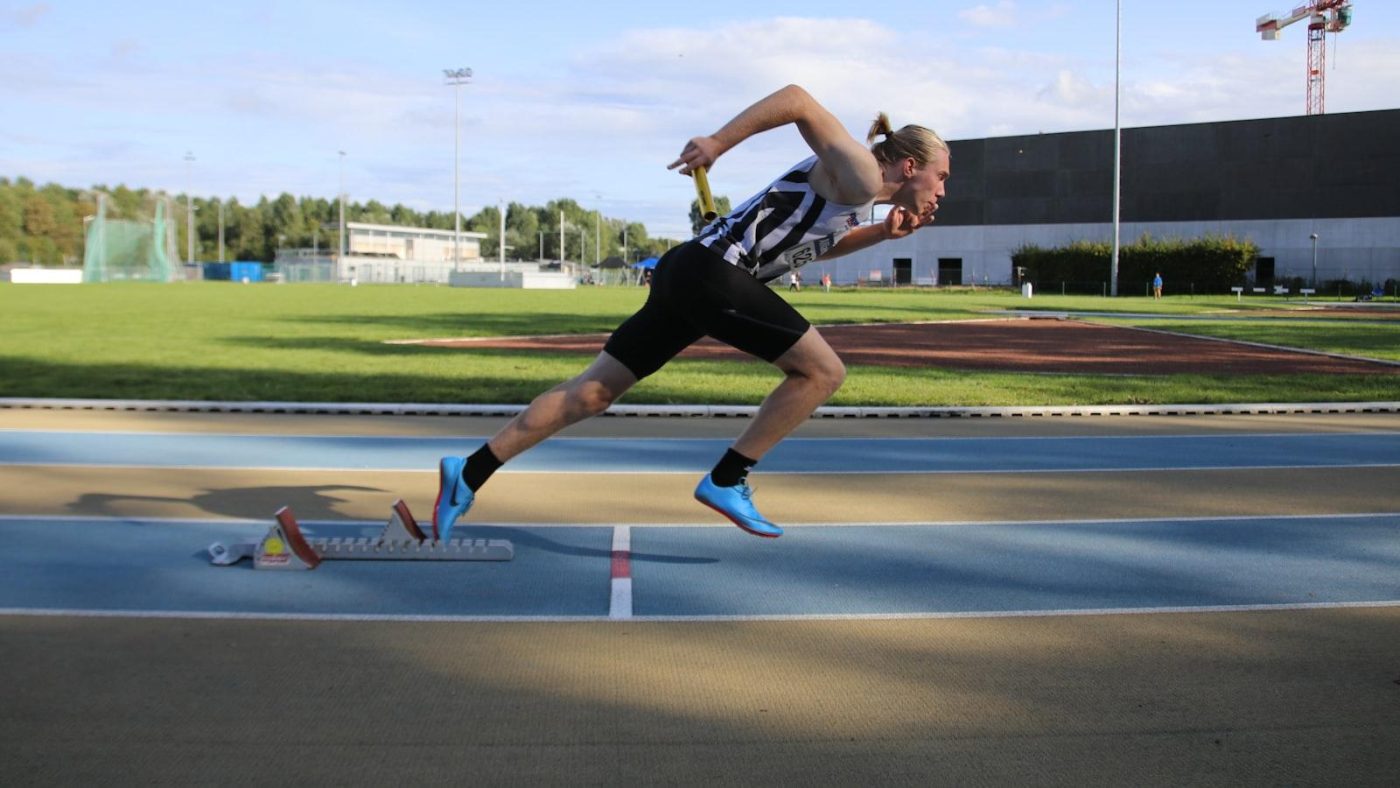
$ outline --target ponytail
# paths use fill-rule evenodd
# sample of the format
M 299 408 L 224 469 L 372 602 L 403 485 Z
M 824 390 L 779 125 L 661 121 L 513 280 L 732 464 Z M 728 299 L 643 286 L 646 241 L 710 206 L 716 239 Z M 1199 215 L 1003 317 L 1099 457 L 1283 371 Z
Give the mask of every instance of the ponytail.
M 888 138 L 893 132 L 889 119 L 886 113 L 880 112 L 871 126 L 867 136 L 867 144 L 871 143 L 877 135 L 883 135 Z
M 872 143 L 876 136 L 884 135 L 884 140 L 871 145 L 871 152 L 881 164 L 891 164 L 906 158 L 912 158 L 922 166 L 934 160 L 940 152 L 945 153 L 949 150 L 946 142 L 934 131 L 925 127 L 911 124 L 894 131 L 886 113 L 880 112 L 873 123 L 867 136 L 867 144 Z

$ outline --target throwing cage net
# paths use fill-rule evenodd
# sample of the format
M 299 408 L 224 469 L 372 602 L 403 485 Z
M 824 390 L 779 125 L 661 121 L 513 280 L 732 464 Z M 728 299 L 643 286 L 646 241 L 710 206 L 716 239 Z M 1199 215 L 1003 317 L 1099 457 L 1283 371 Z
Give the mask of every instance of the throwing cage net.
M 183 279 L 183 268 L 176 251 L 175 228 L 169 220 L 169 197 L 157 196 L 149 216 L 114 218 L 110 216 L 106 195 L 99 194 L 96 215 L 88 225 L 85 241 L 84 282 L 131 281 L 169 282 Z

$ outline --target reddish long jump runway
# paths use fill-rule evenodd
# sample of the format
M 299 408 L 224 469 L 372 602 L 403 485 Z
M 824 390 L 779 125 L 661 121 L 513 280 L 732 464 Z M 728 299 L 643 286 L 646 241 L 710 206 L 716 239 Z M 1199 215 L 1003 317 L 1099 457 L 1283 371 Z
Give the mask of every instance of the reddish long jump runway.
M 1157 375 L 1184 373 L 1223 374 L 1400 374 L 1400 365 L 1132 328 L 1107 326 L 1074 320 L 1010 319 L 927 323 L 836 325 L 818 327 L 821 333 L 846 363 L 895 367 L 1034 372 Z M 424 340 L 413 344 L 474 350 L 496 349 L 589 354 L 598 354 L 607 338 L 605 334 L 566 335 Z M 686 350 L 681 358 L 744 360 L 745 354 L 707 338 Z

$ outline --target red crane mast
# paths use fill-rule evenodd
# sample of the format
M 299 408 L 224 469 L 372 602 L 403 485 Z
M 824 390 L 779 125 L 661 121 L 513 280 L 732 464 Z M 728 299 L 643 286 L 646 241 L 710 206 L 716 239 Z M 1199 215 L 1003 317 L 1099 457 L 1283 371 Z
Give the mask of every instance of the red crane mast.
M 1256 30 L 1263 40 L 1277 40 L 1283 28 L 1305 19 L 1308 19 L 1307 83 L 1307 115 L 1325 114 L 1325 90 L 1326 32 L 1337 33 L 1349 26 L 1352 19 L 1352 2 L 1348 0 L 1315 0 L 1284 14 L 1271 14 L 1259 17 L 1256 21 Z

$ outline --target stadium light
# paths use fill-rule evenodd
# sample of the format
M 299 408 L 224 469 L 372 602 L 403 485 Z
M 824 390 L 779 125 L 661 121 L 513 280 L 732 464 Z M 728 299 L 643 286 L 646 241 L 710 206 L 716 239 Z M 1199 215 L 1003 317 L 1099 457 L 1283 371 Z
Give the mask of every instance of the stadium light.
M 454 87 L 454 219 L 453 270 L 460 270 L 460 219 L 459 196 L 459 124 L 460 86 L 469 83 L 472 76 L 472 68 L 443 69 L 447 84 Z
M 335 261 L 335 269 L 333 273 L 333 281 L 338 282 L 340 278 L 345 246 L 345 197 L 344 174 L 344 160 L 347 152 L 339 149 L 338 153 L 340 165 L 339 172 L 339 206 L 338 243 Z
M 187 260 L 188 264 L 194 264 L 194 229 L 192 205 L 192 165 L 196 159 L 192 152 L 187 150 L 183 158 L 186 163 L 187 187 Z
M 1122 4 L 1119 0 L 1116 5 L 1115 40 L 1115 73 L 1113 189 L 1112 199 L 1113 207 L 1112 231 L 1113 237 L 1111 258 L 1111 285 L 1110 294 L 1115 297 L 1119 295 L 1118 281 L 1120 256 L 1121 208 L 1121 127 L 1120 118 L 1121 84 L 1120 78 L 1121 66 L 1121 24 Z

